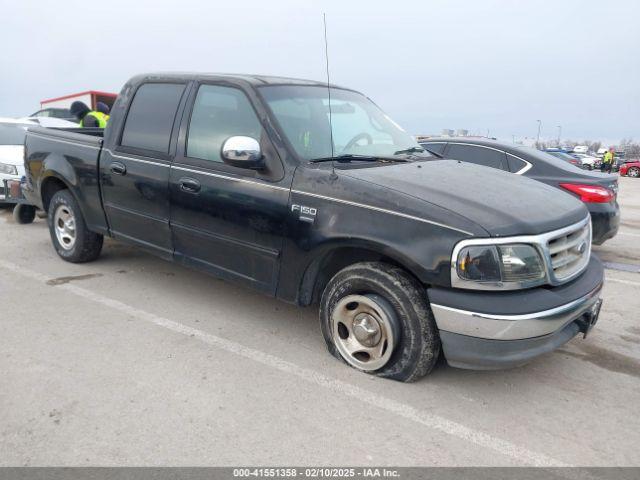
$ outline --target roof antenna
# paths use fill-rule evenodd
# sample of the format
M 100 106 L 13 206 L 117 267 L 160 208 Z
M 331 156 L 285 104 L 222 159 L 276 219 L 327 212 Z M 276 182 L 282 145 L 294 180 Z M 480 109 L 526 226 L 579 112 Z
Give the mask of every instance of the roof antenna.
M 331 157 L 334 158 L 334 145 L 333 138 L 332 121 L 331 98 L 330 80 L 329 67 L 328 46 L 327 37 L 326 14 L 323 12 L 324 34 L 325 52 L 326 68 L 328 99 L 329 103 L 328 107 L 329 111 L 330 136 L 331 146 Z M 333 162 L 332 165 L 333 168 Z

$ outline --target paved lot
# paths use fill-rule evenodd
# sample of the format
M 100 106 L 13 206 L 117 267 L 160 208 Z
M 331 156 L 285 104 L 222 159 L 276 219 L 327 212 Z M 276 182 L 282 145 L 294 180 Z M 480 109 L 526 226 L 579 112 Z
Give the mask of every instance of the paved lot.
M 378 379 L 351 370 L 328 355 L 320 335 L 315 308 L 300 309 L 166 262 L 114 242 L 108 242 L 98 262 L 77 266 L 60 261 L 52 250 L 44 219 L 25 226 L 13 224 L 7 210 L 0 210 L 0 424 L 0 465 L 387 465 L 640 465 L 640 274 L 608 269 L 601 323 L 587 340 L 576 338 L 564 348 L 519 369 L 496 372 L 470 372 L 439 365 L 430 377 L 409 385 Z M 595 251 L 608 262 L 640 265 L 640 180 L 623 178 L 621 182 L 622 225 L 620 235 Z

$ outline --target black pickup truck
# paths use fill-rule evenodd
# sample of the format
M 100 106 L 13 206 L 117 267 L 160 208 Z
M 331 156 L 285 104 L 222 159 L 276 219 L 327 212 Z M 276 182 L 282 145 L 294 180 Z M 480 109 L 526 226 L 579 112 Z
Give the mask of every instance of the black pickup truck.
M 604 267 L 591 253 L 591 225 L 588 211 L 579 200 L 550 186 L 489 168 L 432 156 L 366 97 L 350 89 L 302 80 L 245 75 L 150 74 L 133 77 L 121 90 L 105 131 L 30 128 L 25 141 L 26 197 L 46 211 L 52 240 L 59 257 L 75 263 L 97 259 L 105 235 L 300 305 L 319 303 L 321 330 L 331 353 L 357 369 L 402 381 L 412 381 L 431 371 L 442 350 L 450 366 L 489 369 L 520 365 L 590 330 L 598 317 Z

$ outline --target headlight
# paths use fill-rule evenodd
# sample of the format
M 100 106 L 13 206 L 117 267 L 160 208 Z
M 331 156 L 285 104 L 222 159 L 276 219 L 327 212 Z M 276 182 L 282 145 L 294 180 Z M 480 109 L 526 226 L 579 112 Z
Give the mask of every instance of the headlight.
M 499 244 L 497 245 L 472 245 L 461 248 L 457 254 L 454 265 L 452 265 L 452 284 L 457 287 L 475 289 L 519 289 L 539 285 L 546 282 L 546 272 L 543 260 L 539 252 L 534 246 L 526 244 Z
M 2 173 L 12 175 L 18 175 L 17 166 L 8 164 L 0 163 L 0 173 Z

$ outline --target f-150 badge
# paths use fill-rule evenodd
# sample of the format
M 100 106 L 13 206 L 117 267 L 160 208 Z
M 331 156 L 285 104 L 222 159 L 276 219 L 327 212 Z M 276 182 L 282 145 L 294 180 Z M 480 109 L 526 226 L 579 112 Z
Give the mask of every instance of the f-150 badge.
M 299 220 L 310 223 L 313 223 L 317 214 L 317 209 L 312 207 L 304 206 L 305 205 L 292 204 L 291 209 L 292 212 L 299 212 Z

